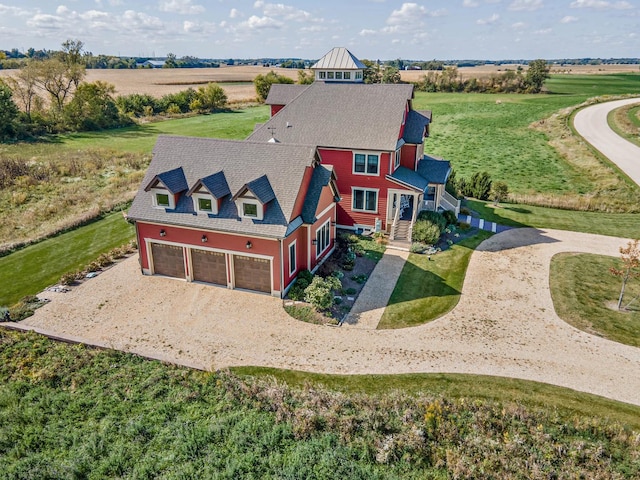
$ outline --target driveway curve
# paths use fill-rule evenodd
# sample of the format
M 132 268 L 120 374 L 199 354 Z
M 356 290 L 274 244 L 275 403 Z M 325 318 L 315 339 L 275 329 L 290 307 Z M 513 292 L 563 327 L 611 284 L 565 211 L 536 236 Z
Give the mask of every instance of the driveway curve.
M 592 105 L 581 110 L 574 116 L 574 126 L 577 132 L 589 143 L 623 171 L 640 187 L 640 147 L 621 137 L 612 130 L 608 124 L 607 117 L 612 110 L 631 104 L 640 104 L 640 98 L 630 98 L 622 100 L 613 101 Z
M 640 405 L 640 349 L 616 343 L 575 329 L 556 316 L 549 289 L 549 269 L 551 258 L 559 252 L 585 252 L 616 256 L 625 239 L 563 231 L 528 229 L 514 229 L 496 235 L 481 244 L 471 258 L 460 302 L 453 311 L 435 321 L 416 327 L 397 330 L 372 330 L 319 326 L 298 322 L 285 314 L 280 299 L 157 277 L 144 277 L 139 273 L 137 257 L 130 258 L 66 293 L 48 293 L 52 301 L 22 323 L 23 327 L 204 369 L 246 365 L 266 366 L 336 374 L 389 374 L 427 372 L 481 374 L 520 378 L 553 384 Z

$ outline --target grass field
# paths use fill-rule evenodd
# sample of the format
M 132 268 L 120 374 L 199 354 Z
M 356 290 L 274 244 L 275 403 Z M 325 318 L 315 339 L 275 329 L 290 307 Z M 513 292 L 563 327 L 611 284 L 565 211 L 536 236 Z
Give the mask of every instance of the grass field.
M 608 118 L 608 124 L 616 133 L 631 142 L 639 146 L 640 146 L 640 99 L 638 99 L 639 105 L 628 105 L 617 109 L 609 113 Z
M 473 251 L 482 241 L 491 236 L 489 232 L 479 232 L 478 234 L 459 243 L 444 251 L 432 256 L 421 254 L 410 254 L 405 264 L 390 298 L 389 302 L 378 325 L 378 329 L 402 328 L 426 323 L 443 315 L 453 309 L 459 300 L 469 260 Z
M 134 227 L 125 221 L 119 211 L 92 222 L 81 228 L 53 237 L 0 258 L 0 293 L 0 305 L 10 306 L 26 295 L 36 294 L 45 288 L 58 282 L 62 274 L 83 268 L 101 254 L 126 243 L 134 237 Z
M 545 228 L 566 230 L 627 238 L 640 238 L 640 214 L 626 214 L 591 212 L 581 212 L 524 205 L 508 204 L 502 204 L 496 207 L 492 202 L 482 202 L 470 199 L 465 202 L 468 207 L 478 213 L 480 217 L 486 220 L 507 226 Z
M 637 454 L 640 408 L 541 384 L 506 379 L 457 375 L 422 375 L 386 377 L 331 377 L 277 371 L 279 382 L 265 377 L 265 371 L 246 369 L 255 377 L 243 378 L 227 373 L 207 373 L 176 367 L 114 351 L 103 351 L 53 342 L 38 335 L 0 331 L 0 477 L 10 479 L 133 478 L 138 479 L 235 478 L 347 478 L 352 479 L 537 478 L 636 478 L 640 473 Z M 329 391 L 322 384 L 347 392 Z M 283 380 L 299 385 L 291 389 Z
M 561 254 L 552 258 L 550 284 L 555 309 L 559 316 L 568 323 L 584 331 L 607 338 L 611 340 L 640 348 L 640 298 L 625 312 L 615 310 L 621 286 L 621 279 L 609 274 L 609 267 L 620 267 L 618 258 L 585 254 Z M 635 297 L 640 297 L 640 281 L 631 280 L 628 284 L 623 305 L 628 303 Z
M 564 157 L 549 143 L 552 132 L 544 132 L 530 127 L 535 123 L 552 116 L 557 112 L 581 103 L 593 96 L 632 93 L 640 94 L 640 73 L 601 76 L 565 75 L 552 77 L 546 84 L 552 95 L 534 95 L 431 94 L 417 92 L 413 105 L 419 109 L 431 109 L 433 113 L 432 133 L 425 146 L 425 151 L 449 159 L 459 176 L 468 177 L 476 171 L 488 171 L 494 180 L 506 181 L 511 192 L 519 194 L 591 195 L 604 191 L 610 196 L 611 182 L 621 183 L 616 173 L 609 170 L 607 178 L 600 178 L 591 173 L 589 166 L 580 167 L 584 160 Z M 631 194 L 628 188 L 619 187 L 621 202 L 626 202 L 632 196 L 637 199 L 637 189 Z

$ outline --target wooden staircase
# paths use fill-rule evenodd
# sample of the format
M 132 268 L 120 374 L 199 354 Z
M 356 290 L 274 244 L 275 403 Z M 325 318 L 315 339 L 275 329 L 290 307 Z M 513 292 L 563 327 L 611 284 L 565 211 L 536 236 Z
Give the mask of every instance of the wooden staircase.
M 412 240 L 409 237 L 409 232 L 411 224 L 411 220 L 398 220 L 395 225 L 394 236 L 393 235 L 394 240 L 408 241 Z

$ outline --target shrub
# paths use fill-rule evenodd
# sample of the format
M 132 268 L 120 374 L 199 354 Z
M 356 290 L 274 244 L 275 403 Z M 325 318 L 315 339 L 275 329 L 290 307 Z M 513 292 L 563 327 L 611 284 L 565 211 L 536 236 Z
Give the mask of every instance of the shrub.
M 468 230 L 472 227 L 471 226 L 469 223 L 465 222 L 460 222 L 458 226 L 459 229 L 462 230 Z
M 495 205 L 506 199 L 509 193 L 507 183 L 500 181 L 496 181 L 492 186 L 492 190 L 491 194 Z
M 289 289 L 288 296 L 292 300 L 297 301 L 304 300 L 305 295 L 305 291 L 312 281 L 314 277 L 308 270 L 304 270 L 299 273 L 296 278 L 296 281 L 293 286 Z
M 443 215 L 437 212 L 433 211 L 428 211 L 424 210 L 426 211 L 421 211 L 418 215 L 417 220 L 429 222 L 437 226 L 441 234 L 447 226 L 447 221 Z
M 41 300 L 36 296 L 32 295 L 29 295 L 24 297 L 15 305 L 9 310 L 11 319 L 17 322 L 22 320 L 32 315 L 36 309 L 43 305 L 45 302 Z
M 456 225 L 458 221 L 457 217 L 454 211 L 450 210 L 445 210 L 442 215 L 445 219 L 447 225 Z
M 305 290 L 305 300 L 319 310 L 327 310 L 333 306 L 334 300 L 333 290 L 339 290 L 342 286 L 340 281 L 338 278 L 331 276 L 324 278 L 316 276 L 311 283 Z
M 489 173 L 485 172 L 475 172 L 471 178 L 468 186 L 469 186 L 471 196 L 477 199 L 482 200 L 488 200 L 491 192 L 492 182 Z
M 426 220 L 419 220 L 415 222 L 412 233 L 412 242 L 418 242 L 428 244 L 435 244 L 440 239 L 441 231 L 438 226 Z
M 427 245 L 423 243 L 417 242 L 415 242 L 411 244 L 410 251 L 412 253 L 416 253 L 420 254 L 424 252 L 427 248 Z
M 77 272 L 72 272 L 64 274 L 62 276 L 60 280 L 60 283 L 67 286 L 73 285 L 76 281 L 83 277 L 83 276 L 82 272 L 76 271 Z

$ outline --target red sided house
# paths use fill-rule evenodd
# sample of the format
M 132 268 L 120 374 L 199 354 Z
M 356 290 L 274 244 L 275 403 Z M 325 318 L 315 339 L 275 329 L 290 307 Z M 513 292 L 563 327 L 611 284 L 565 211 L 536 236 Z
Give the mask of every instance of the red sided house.
M 267 99 L 271 107 L 271 118 L 266 124 L 258 126 L 246 141 L 160 136 L 154 148 L 153 159 L 128 215 L 136 224 L 141 266 L 143 274 L 154 274 L 283 296 L 300 270 L 313 270 L 332 253 L 337 226 L 361 232 L 387 231 L 392 239 L 410 239 L 412 227 L 420 210 L 459 210 L 459 202 L 445 192 L 444 187 L 451 170 L 449 162 L 423 155 L 423 143 L 429 132 L 431 113 L 412 110 L 413 87 L 409 85 L 364 85 L 362 81 L 365 66 L 344 48 L 335 48 L 314 65 L 316 80 L 312 85 L 273 85 Z

